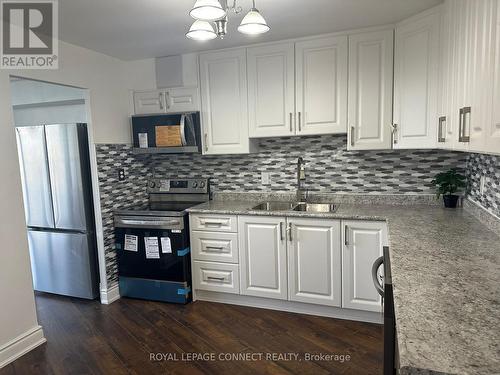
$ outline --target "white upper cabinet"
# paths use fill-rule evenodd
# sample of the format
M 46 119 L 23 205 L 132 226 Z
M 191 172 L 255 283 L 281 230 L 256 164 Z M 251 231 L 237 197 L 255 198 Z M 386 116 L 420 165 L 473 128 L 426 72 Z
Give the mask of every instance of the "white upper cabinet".
M 151 90 L 149 91 L 138 91 L 133 93 L 134 101 L 134 110 L 135 114 L 146 114 L 163 113 L 166 111 L 165 92 L 161 90 Z
M 446 0 L 443 9 L 442 27 L 443 33 L 441 39 L 443 57 L 441 59 L 441 75 L 442 88 L 440 92 L 440 117 L 446 116 L 446 125 L 437 129 L 438 137 L 441 136 L 441 140 L 438 144 L 441 148 L 477 152 L 500 153 L 500 125 L 498 119 L 498 80 L 500 66 L 499 61 L 498 0 Z
M 240 254 L 240 280 L 241 294 L 251 296 L 264 297 L 287 300 L 287 261 L 285 227 L 285 217 L 249 216 L 240 216 L 238 219 L 239 230 L 238 230 Z
M 199 111 L 199 91 L 197 87 L 191 87 L 187 88 L 173 88 L 166 91 L 165 94 L 166 108 L 167 112 L 180 112 Z
M 493 74 L 493 102 L 490 101 L 492 107 L 491 110 L 492 118 L 487 125 L 486 134 L 485 151 L 488 152 L 500 154 L 500 75 L 500 5 L 496 3 L 495 11 L 496 13 L 496 21 L 494 37 L 495 39 Z
M 321 134 L 346 133 L 347 109 L 348 41 L 347 36 L 338 36 L 297 42 L 295 46 L 296 64 L 296 116 L 297 134 Z
M 383 222 L 354 220 L 350 221 L 342 221 L 343 229 L 343 266 L 342 270 L 343 300 L 342 307 L 377 312 L 381 312 L 381 297 L 375 288 L 372 278 L 372 266 L 376 259 L 383 255 L 383 247 L 387 245 L 387 224 Z
M 251 147 L 248 132 L 247 80 L 246 61 L 246 49 L 242 48 L 200 54 L 200 77 L 202 109 L 202 122 L 204 130 L 203 148 L 205 154 L 228 154 L 249 153 Z
M 346 133 L 347 113 L 347 72 L 348 48 L 347 35 L 304 40 L 296 43 L 283 43 L 247 48 L 249 104 L 249 132 L 251 137 L 261 137 L 342 133 Z
M 452 105 L 454 53 L 455 47 L 454 43 L 453 28 L 451 2 L 446 2 L 443 6 L 441 11 L 440 52 L 439 74 L 438 97 L 438 121 L 436 138 L 438 148 L 452 149 L 454 142 L 454 135 L 456 132 L 456 125 L 452 117 Z
M 295 95 L 294 60 L 294 43 L 283 43 L 250 48 L 247 49 L 248 91 L 249 131 L 250 137 L 286 136 L 294 134 Z
M 199 92 L 197 87 L 192 87 L 188 88 L 173 88 L 165 90 L 159 90 L 137 91 L 133 93 L 134 99 L 135 114 L 150 114 L 171 113 L 182 112 L 199 111 Z
M 288 280 L 289 300 L 294 301 L 341 307 L 341 253 L 340 232 L 341 226 L 339 220 L 325 220 L 309 218 L 287 218 L 290 238 L 288 252 Z
M 393 121 L 396 128 L 393 139 L 393 148 L 435 148 L 436 140 L 438 93 L 440 14 L 440 6 L 408 19 L 397 25 L 395 33 L 394 80 L 394 106 Z
M 393 74 L 393 37 L 394 31 L 391 29 L 382 31 L 356 34 L 349 36 L 349 84 L 348 107 L 348 150 L 391 149 Z

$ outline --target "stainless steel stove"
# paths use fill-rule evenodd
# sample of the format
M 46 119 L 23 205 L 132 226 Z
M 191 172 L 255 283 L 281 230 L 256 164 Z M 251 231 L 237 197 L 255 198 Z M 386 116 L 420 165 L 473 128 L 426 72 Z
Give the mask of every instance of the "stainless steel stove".
M 205 179 L 151 179 L 148 183 L 149 202 L 147 206 L 139 206 L 116 211 L 114 216 L 115 232 L 115 243 L 118 259 L 118 268 L 120 291 L 120 295 L 128 297 L 179 303 L 188 303 L 191 299 L 191 279 L 190 258 L 189 223 L 186 209 L 209 200 L 209 181 Z

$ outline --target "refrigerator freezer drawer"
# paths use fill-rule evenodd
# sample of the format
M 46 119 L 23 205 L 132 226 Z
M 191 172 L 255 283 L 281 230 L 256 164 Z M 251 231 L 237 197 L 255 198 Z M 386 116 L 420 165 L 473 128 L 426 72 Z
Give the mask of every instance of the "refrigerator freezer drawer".
M 95 253 L 92 238 L 86 234 L 58 232 L 37 231 L 29 230 L 28 236 L 32 267 L 34 290 L 82 298 L 93 299 L 97 297 L 98 292 Z

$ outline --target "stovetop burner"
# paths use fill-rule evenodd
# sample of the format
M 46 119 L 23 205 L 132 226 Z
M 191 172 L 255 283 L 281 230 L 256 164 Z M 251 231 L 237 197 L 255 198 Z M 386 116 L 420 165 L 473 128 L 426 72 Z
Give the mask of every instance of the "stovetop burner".
M 148 182 L 149 203 L 135 206 L 125 209 L 115 211 L 115 215 L 126 216 L 154 216 L 158 217 L 175 216 L 177 217 L 186 215 L 185 209 L 205 202 L 209 200 L 209 181 L 205 179 L 153 179 Z

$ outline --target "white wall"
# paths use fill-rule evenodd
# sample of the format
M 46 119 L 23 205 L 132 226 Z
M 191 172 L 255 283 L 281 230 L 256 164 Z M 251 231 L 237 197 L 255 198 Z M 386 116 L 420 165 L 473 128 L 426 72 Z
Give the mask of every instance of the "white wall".
M 59 70 L 0 70 L 1 77 L 11 74 L 17 76 L 89 89 L 90 95 L 91 117 L 93 128 L 94 143 L 131 143 L 131 138 L 129 117 L 130 113 L 130 90 L 155 88 L 154 59 L 126 62 L 80 47 L 65 43 L 60 41 L 59 48 Z M 4 114 L 0 113 L 0 119 L 5 120 Z
M 0 74 L 0 172 L 2 179 L 0 190 L 0 237 L 2 244 L 0 248 L 0 299 L 2 303 L 0 310 L 0 363 L 8 358 L 6 345 L 17 337 L 38 326 L 35 308 L 25 225 L 22 197 L 14 129 L 12 122 L 10 103 L 9 78 L 6 74 Z
M 15 126 L 30 126 L 43 124 L 68 123 L 85 123 L 88 121 L 85 100 L 85 90 L 72 87 L 52 84 L 41 81 L 28 80 L 24 79 L 13 79 L 11 82 L 11 93 Z
M 0 173 L 2 177 L 0 188 L 0 238 L 2 242 L 0 249 L 0 299 L 2 303 L 0 310 L 0 364 L 2 360 L 2 350 L 15 338 L 38 327 L 35 307 L 22 199 L 22 195 L 11 104 L 9 74 L 89 89 L 91 110 L 91 122 L 94 143 L 131 143 L 129 119 L 130 107 L 129 90 L 155 87 L 154 64 L 153 59 L 128 63 L 83 48 L 60 42 L 59 49 L 59 69 L 54 71 L 44 70 L 0 70 Z

